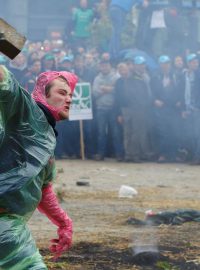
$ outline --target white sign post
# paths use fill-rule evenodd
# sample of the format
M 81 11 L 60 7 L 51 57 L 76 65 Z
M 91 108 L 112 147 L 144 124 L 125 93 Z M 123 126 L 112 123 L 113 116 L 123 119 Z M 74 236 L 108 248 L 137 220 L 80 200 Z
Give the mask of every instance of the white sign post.
M 84 142 L 83 125 L 83 121 L 81 120 L 88 120 L 93 118 L 92 107 L 91 87 L 90 83 L 78 83 L 75 89 L 73 94 L 71 108 L 70 106 L 69 119 L 70 121 L 79 120 L 80 131 L 80 135 L 81 155 L 83 161 L 85 159 L 84 146 Z

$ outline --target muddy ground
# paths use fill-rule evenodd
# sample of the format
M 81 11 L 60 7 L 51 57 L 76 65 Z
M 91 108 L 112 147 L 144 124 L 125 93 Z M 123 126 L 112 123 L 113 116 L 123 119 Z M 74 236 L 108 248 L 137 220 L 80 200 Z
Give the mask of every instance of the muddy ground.
M 36 211 L 29 223 L 32 232 L 47 264 L 49 269 L 80 270 L 120 270 L 139 269 L 189 270 L 200 269 L 200 222 L 186 222 L 180 225 L 171 225 L 149 226 L 127 223 L 130 218 L 144 221 L 146 211 L 150 209 L 156 213 L 160 211 L 176 211 L 182 209 L 189 209 L 200 210 L 199 196 L 200 176 L 200 167 L 182 164 L 167 164 L 145 163 L 140 164 L 126 163 L 119 163 L 111 159 L 99 162 L 75 160 L 63 160 L 57 161 L 58 177 L 54 186 L 64 209 L 68 212 L 74 223 L 74 243 L 72 249 L 55 262 L 48 250 L 49 240 L 55 237 L 56 229 L 46 218 Z M 119 198 L 119 190 L 122 185 L 127 185 L 136 189 L 139 193 L 131 198 Z M 77 185 L 78 181 L 90 184 L 85 186 Z M 139 251 L 143 252 L 134 256 Z

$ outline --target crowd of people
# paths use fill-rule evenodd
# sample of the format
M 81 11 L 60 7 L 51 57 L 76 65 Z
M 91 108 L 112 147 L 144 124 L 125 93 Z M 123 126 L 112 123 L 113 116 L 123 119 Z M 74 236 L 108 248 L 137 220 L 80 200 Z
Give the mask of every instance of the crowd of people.
M 133 48 L 119 51 L 120 45 L 118 44 L 118 57 L 113 57 L 113 50 L 102 51 L 89 45 L 89 33 L 83 31 L 85 24 L 88 25 L 92 20 L 94 14 L 86 1 L 81 0 L 78 8 L 73 10 L 73 19 L 78 23 L 74 24 L 73 41 L 69 42 L 62 38 L 62 34 L 53 32 L 50 39 L 35 42 L 27 41 L 23 50 L 14 60 L 9 61 L 1 54 L 0 63 L 6 65 L 15 76 L 23 88 L 32 93 L 36 81 L 40 73 L 53 70 L 60 71 L 65 70 L 76 74 L 81 82 L 87 82 L 91 84 L 93 111 L 93 120 L 83 120 L 84 144 L 85 155 L 86 159 L 102 160 L 107 157 L 112 157 L 119 161 L 134 162 L 154 161 L 161 162 L 190 162 L 194 164 L 200 164 L 200 147 L 199 136 L 200 124 L 198 118 L 200 104 L 198 89 L 200 83 L 199 68 L 199 57 L 197 52 L 186 51 L 177 55 L 162 54 L 150 57 L 143 51 Z M 55 153 L 57 159 L 66 158 L 81 158 L 80 133 L 79 121 L 69 121 L 57 123 L 58 141 Z M 137 4 L 142 4 L 143 8 L 148 8 L 148 1 L 126 1 L 126 5 Z M 84 26 L 79 20 L 86 10 Z M 119 1 L 111 1 L 110 8 L 115 8 Z M 105 6 L 107 1 L 101 1 Z
M 200 125 L 198 116 L 200 107 L 199 90 L 200 79 L 198 54 L 190 53 L 186 57 L 178 56 L 172 59 L 167 55 L 161 55 L 158 60 L 157 67 L 152 68 L 143 55 L 135 55 L 128 52 L 117 64 L 111 61 L 109 53 L 100 53 L 94 49 L 86 51 L 83 47 L 79 47 L 75 55 L 70 49 L 66 50 L 60 40 L 44 41 L 45 42 L 28 43 L 24 50 L 14 60 L 6 62 L 5 57 L 1 55 L 0 60 L 1 64 L 5 64 L 16 77 L 22 86 L 31 93 L 38 76 L 42 72 L 53 70 L 63 70 L 75 73 L 79 78 L 79 82 L 90 82 L 92 91 L 93 115 L 93 120 L 83 120 L 85 154 L 88 159 L 102 160 L 107 157 L 113 157 L 120 161 L 132 162 L 153 161 L 163 162 L 172 161 L 190 161 L 196 163 L 200 163 L 200 150 L 199 133 Z M 58 141 L 56 152 L 56 158 L 80 158 L 80 138 L 79 121 L 58 122 Z

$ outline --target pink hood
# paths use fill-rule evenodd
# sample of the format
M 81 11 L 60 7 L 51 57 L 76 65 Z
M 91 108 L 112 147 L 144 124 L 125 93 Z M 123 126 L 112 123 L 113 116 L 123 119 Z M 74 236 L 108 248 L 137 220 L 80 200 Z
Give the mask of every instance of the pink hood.
M 49 72 L 44 72 L 40 74 L 38 78 L 33 91 L 32 94 L 33 99 L 37 102 L 39 102 L 46 106 L 52 114 L 56 121 L 58 121 L 60 120 L 59 113 L 60 109 L 54 107 L 48 104 L 46 100 L 45 92 L 45 88 L 47 84 L 48 84 L 55 79 L 61 76 L 65 78 L 66 79 L 68 83 L 72 93 L 73 93 L 74 90 L 77 82 L 78 81 L 78 77 L 74 74 L 66 71 L 59 71 L 61 72 L 55 71 L 47 71 Z

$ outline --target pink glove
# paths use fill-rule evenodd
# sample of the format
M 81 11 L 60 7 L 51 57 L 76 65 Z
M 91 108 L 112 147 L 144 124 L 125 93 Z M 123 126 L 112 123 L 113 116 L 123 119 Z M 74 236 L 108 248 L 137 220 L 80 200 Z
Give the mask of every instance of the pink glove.
M 70 248 L 72 244 L 72 221 L 60 206 L 55 193 L 54 192 L 52 186 L 52 184 L 49 184 L 49 185 L 42 189 L 42 198 L 38 206 L 38 210 L 42 213 L 44 213 L 53 223 L 59 227 L 57 231 L 58 237 L 58 239 L 52 239 L 51 242 L 53 243 L 50 247 L 50 251 L 54 253 L 54 259 L 58 258 L 62 253 Z

